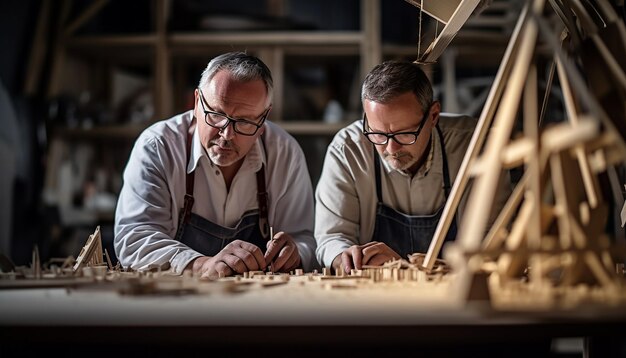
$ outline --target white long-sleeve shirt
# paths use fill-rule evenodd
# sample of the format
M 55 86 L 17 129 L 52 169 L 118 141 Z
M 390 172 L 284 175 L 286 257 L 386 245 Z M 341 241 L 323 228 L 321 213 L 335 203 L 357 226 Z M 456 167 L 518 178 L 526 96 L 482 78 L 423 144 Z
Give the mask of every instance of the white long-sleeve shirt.
M 247 154 L 228 191 L 218 166 L 212 163 L 202 145 L 196 130 L 193 136 L 190 159 L 187 163 L 186 140 L 189 126 L 192 119 L 192 110 L 157 123 L 146 129 L 137 139 L 124 172 L 124 183 L 119 197 L 116 211 L 114 248 L 122 266 L 140 270 L 162 267 L 168 262 L 175 273 L 180 273 L 193 259 L 202 255 L 175 239 L 179 212 L 183 205 L 186 191 L 186 174 L 194 170 L 195 176 L 193 213 L 221 226 L 234 227 L 245 211 L 258 209 L 256 173 L 264 162 L 266 182 L 269 199 L 268 220 L 275 232 L 284 231 L 294 237 L 305 271 L 317 267 L 314 254 L 316 243 L 313 237 L 314 203 L 312 187 L 304 155 L 296 140 L 277 125 L 266 121 L 264 136 L 266 155 L 260 137 Z
M 316 189 L 315 235 L 317 242 L 317 257 L 322 266 L 330 267 L 335 257 L 350 246 L 364 244 L 372 240 L 375 225 L 377 201 L 374 166 L 374 152 L 373 145 L 362 133 L 362 121 L 359 120 L 338 132 L 329 146 L 327 151 L 321 176 Z M 381 182 L 383 201 L 386 205 L 408 215 L 429 215 L 434 213 L 445 204 L 445 194 L 442 188 L 443 180 L 442 161 L 439 137 L 433 128 L 430 150 L 425 164 L 412 176 L 392 168 L 386 161 L 381 159 Z M 476 123 L 474 118 L 441 113 L 439 120 L 439 125 L 443 133 L 451 186 L 454 182 L 472 136 Z M 496 208 L 502 207 L 510 191 L 509 176 L 502 176 L 501 189 L 496 199 Z M 461 218 L 467 198 L 464 194 L 459 206 L 457 224 L 461 224 Z M 491 220 L 496 219 L 493 213 Z

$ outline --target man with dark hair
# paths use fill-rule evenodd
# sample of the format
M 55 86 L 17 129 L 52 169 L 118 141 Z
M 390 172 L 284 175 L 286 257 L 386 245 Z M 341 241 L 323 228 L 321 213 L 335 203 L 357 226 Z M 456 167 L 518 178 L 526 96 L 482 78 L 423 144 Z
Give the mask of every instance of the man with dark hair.
M 287 272 L 300 267 L 308 271 L 315 267 L 313 228 L 313 193 L 304 154 L 293 137 L 267 119 L 272 106 L 273 84 L 270 71 L 260 59 L 240 52 L 222 54 L 209 62 L 194 93 L 195 103 L 192 110 L 155 124 L 144 131 L 137 140 L 124 173 L 124 185 L 121 191 L 116 213 L 114 247 L 122 265 L 138 270 L 169 266 L 178 274 L 188 269 L 204 277 L 214 278 L 272 267 L 275 272 Z M 270 225 L 277 230 L 276 236 L 270 237 Z
M 317 241 L 317 256 L 322 265 L 347 272 L 353 268 L 360 269 L 362 265 L 379 265 L 391 259 L 406 258 L 408 254 L 427 251 L 440 218 L 451 188 L 472 136 L 477 120 L 463 116 L 440 115 L 441 104 L 433 98 L 432 85 L 418 64 L 408 62 L 389 61 L 376 66 L 366 77 L 362 86 L 363 119 L 355 122 L 339 132 L 329 146 L 316 192 L 315 236 Z M 456 219 L 447 233 L 446 241 L 455 239 L 457 231 Z M 500 205 L 507 199 L 505 194 L 498 198 Z M 461 202 L 460 215 L 465 202 L 465 197 Z

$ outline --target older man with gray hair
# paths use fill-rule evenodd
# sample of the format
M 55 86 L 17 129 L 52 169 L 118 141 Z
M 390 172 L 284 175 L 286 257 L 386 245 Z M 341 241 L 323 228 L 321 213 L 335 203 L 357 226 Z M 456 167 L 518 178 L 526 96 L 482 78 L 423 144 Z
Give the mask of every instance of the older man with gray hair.
M 309 270 L 315 267 L 313 228 L 313 192 L 304 154 L 294 138 L 273 123 L 266 121 L 272 108 L 273 84 L 270 71 L 260 59 L 240 52 L 222 54 L 209 62 L 194 93 L 195 102 L 192 110 L 155 124 L 144 131 L 137 140 L 124 173 L 124 183 L 118 202 L 115 221 L 115 251 L 122 265 L 139 270 L 170 266 L 174 272 L 181 273 L 186 269 L 204 277 L 214 278 L 272 267 L 273 271 L 285 273 L 300 267 Z M 270 238 L 270 226 L 277 232 Z

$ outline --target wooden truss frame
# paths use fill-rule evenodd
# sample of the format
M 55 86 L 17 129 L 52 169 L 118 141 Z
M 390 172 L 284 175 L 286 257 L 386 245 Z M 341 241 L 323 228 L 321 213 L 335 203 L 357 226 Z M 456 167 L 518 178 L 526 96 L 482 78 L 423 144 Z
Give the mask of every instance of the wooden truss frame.
M 83 247 L 73 267 L 73 272 L 75 273 L 82 269 L 83 267 L 88 266 L 100 266 L 104 264 L 102 243 L 101 239 L 100 228 L 98 225 L 95 231 L 92 235 L 90 235 L 86 243 Z M 110 265 L 110 259 L 109 261 L 109 267 Z M 107 257 L 108 260 L 108 254 Z
M 433 1 L 405 0 L 438 21 L 444 24 L 442 31 L 437 35 L 435 39 L 424 52 L 423 54 L 418 54 L 417 62 L 424 63 L 430 63 L 434 62 L 438 59 L 454 38 L 460 29 L 466 22 L 480 2 L 480 0 L 441 0 Z M 419 26 L 423 26 L 420 22 Z
M 620 97 L 620 104 L 626 103 L 626 79 L 624 65 L 615 60 L 626 50 L 626 30 L 605 0 L 597 1 L 609 29 L 613 29 L 610 44 L 606 44 L 598 34 L 600 30 L 579 0 L 550 0 L 550 4 L 564 22 L 564 31 L 559 37 L 543 17 L 545 0 L 533 0 L 521 13 L 451 193 L 423 264 L 424 269 L 431 270 L 471 175 L 475 178 L 457 241 L 446 252 L 446 257 L 459 272 L 457 291 L 461 298 L 482 297 L 487 293 L 476 291 L 487 287 L 484 273 L 492 272 L 489 283 L 508 288 L 526 274 L 534 293 L 541 292 L 552 305 L 555 289 L 566 290 L 580 283 L 588 283 L 614 293 L 622 285 L 616 276 L 615 259 L 626 258 L 624 246 L 612 247 L 605 231 L 607 206 L 597 179 L 612 166 L 626 162 L 625 124 L 626 110 L 603 98 Z M 540 125 L 543 114 L 538 102 L 536 51 L 539 35 L 551 49 L 563 94 L 568 122 L 541 132 Z M 596 51 L 613 80 L 588 86 L 570 59 L 563 53 L 559 39 L 582 43 L 588 42 Z M 494 200 L 498 181 L 504 170 L 521 165 L 525 165 L 525 174 L 487 235 L 487 224 Z M 522 138 L 511 141 L 511 135 L 520 104 L 523 108 L 524 134 Z M 551 194 L 555 199 L 546 200 Z M 583 30 L 577 30 L 582 22 Z

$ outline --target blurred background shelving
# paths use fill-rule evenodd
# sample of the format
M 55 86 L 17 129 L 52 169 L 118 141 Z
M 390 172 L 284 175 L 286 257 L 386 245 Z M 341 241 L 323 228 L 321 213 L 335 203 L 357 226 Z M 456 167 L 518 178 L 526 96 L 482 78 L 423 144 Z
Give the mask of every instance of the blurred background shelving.
M 122 172 L 135 139 L 147 126 L 193 107 L 193 92 L 208 61 L 216 55 L 229 51 L 244 51 L 259 56 L 272 69 L 275 85 L 275 97 L 270 120 L 280 125 L 296 138 L 305 152 L 313 185 L 318 181 L 327 145 L 338 130 L 361 117 L 360 86 L 365 74 L 384 59 L 416 60 L 418 47 L 419 9 L 403 0 L 227 0 L 137 0 L 133 1 L 109 0 L 15 1 L 2 2 L 2 40 L 6 48 L 15 49 L 2 59 L 2 79 L 14 113 L 14 125 L 23 137 L 14 147 L 24 164 L 17 174 L 13 194 L 8 194 L 10 230 L 11 255 L 19 265 L 28 262 L 33 245 L 38 243 L 43 257 L 74 255 L 97 224 L 101 225 L 105 247 L 112 253 L 112 226 L 117 196 L 122 184 Z M 474 16 L 459 33 L 441 60 L 426 69 L 445 110 L 478 116 L 493 76 L 496 72 L 521 5 L 518 1 L 496 0 L 478 16 Z M 424 16 L 422 52 L 442 25 Z

